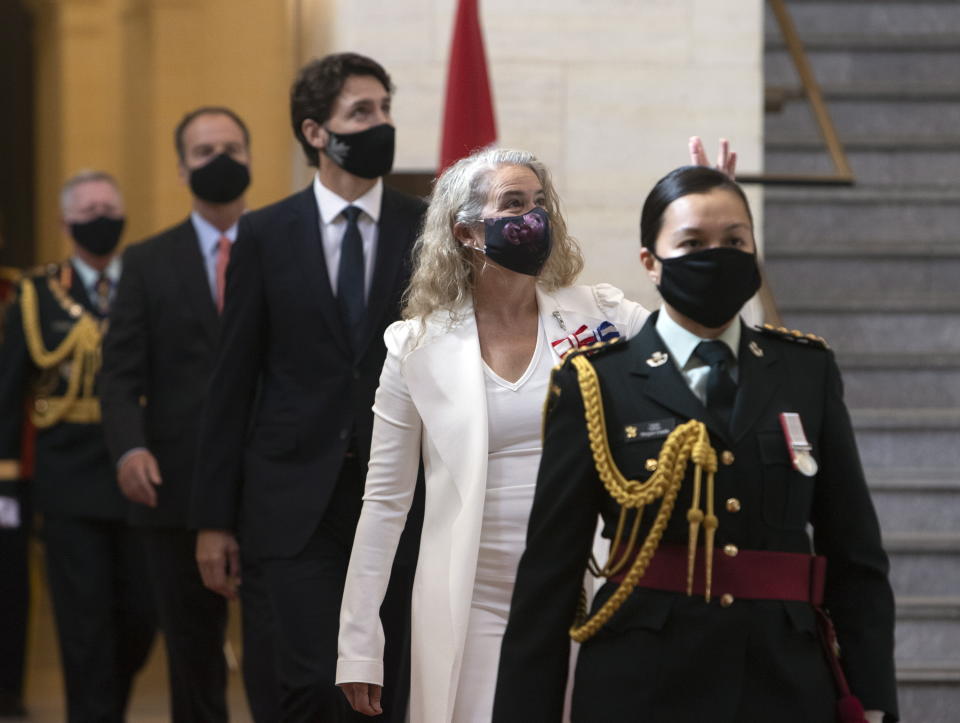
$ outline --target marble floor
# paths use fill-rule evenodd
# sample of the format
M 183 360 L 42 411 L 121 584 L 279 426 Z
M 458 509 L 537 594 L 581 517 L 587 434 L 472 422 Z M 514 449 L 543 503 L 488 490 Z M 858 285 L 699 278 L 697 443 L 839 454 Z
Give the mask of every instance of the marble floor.
M 33 550 L 32 559 L 31 590 L 32 596 L 25 703 L 28 713 L 26 720 L 32 723 L 61 723 L 65 720 L 63 687 L 59 664 L 52 611 L 42 570 L 42 549 L 38 546 Z M 168 690 L 165 658 L 162 640 L 158 635 L 147 665 L 137 680 L 127 716 L 128 723 L 164 723 L 169 721 Z M 229 680 L 228 701 L 232 723 L 251 723 L 239 672 L 235 665 L 231 665 Z M 239 609 L 231 603 L 230 612 L 228 659 L 234 650 L 240 652 Z

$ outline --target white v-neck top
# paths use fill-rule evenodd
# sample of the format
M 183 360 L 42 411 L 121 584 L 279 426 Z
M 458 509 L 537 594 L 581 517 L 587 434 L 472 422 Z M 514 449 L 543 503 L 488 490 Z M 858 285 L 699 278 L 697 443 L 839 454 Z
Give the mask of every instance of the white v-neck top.
M 510 382 L 497 375 L 487 364 L 483 364 L 488 417 L 488 472 L 487 489 L 534 483 L 541 449 L 540 429 L 542 408 L 554 359 L 548 347 L 542 323 L 538 323 L 537 340 L 533 354 L 526 370 L 516 382 Z M 530 466 L 522 464 L 522 471 L 516 466 L 526 459 Z M 509 479 L 503 475 L 509 469 Z M 500 462 L 509 458 L 509 463 Z

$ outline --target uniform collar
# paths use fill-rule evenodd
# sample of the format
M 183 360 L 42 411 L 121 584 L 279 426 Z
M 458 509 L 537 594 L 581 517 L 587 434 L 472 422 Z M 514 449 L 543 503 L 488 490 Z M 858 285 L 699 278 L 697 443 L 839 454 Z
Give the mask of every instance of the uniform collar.
M 352 205 L 358 207 L 377 224 L 379 220 L 383 190 L 383 180 L 378 178 L 373 187 L 360 197 L 351 202 L 344 199 L 321 183 L 318 172 L 314 177 L 313 188 L 319 210 L 322 224 L 332 223 L 343 211 L 347 207 Z
M 697 336 L 684 328 L 671 318 L 666 309 L 661 308 L 656 321 L 656 330 L 667 347 L 680 370 L 686 369 L 697 346 L 701 341 L 710 341 Z M 723 341 L 730 349 L 735 360 L 738 355 L 741 332 L 741 323 L 737 318 L 717 339 Z
M 78 256 L 71 257 L 71 263 L 76 271 L 85 289 L 90 290 L 94 289 L 101 274 L 101 272 L 89 265 Z M 114 256 L 104 270 L 105 274 L 110 281 L 113 286 L 118 282 L 121 271 L 121 262 L 119 256 Z

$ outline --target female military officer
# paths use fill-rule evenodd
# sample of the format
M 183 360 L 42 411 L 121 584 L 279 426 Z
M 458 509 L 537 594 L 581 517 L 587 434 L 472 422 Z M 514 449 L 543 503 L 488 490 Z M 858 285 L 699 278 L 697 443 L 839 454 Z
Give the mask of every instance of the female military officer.
M 804 722 L 897 720 L 893 660 L 893 599 L 877 520 L 864 479 L 834 357 L 821 338 L 794 332 L 747 328 L 738 315 L 760 284 L 752 219 L 745 195 L 731 179 L 708 168 L 683 167 L 660 179 L 645 201 L 641 221 L 641 263 L 662 294 L 663 306 L 633 339 L 570 355 L 551 381 L 537 488 L 501 655 L 494 721 L 559 721 L 565 681 L 569 637 L 583 641 L 574 684 L 573 721 L 641 721 L 648 723 L 787 721 Z M 608 578 L 588 615 L 576 609 L 598 510 L 613 541 L 609 560 L 599 572 Z

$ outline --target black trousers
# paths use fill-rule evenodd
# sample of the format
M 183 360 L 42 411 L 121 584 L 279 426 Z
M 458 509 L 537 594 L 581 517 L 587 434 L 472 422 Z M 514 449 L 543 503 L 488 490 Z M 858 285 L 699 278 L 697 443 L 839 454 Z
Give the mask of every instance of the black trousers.
M 335 681 L 340 608 L 348 563 L 361 505 L 364 476 L 361 466 L 354 456 L 346 460 L 327 511 L 305 548 L 294 558 L 270 558 L 262 561 L 277 628 L 278 667 L 282 694 L 282 722 L 287 723 L 340 723 L 370 720 L 351 710 Z M 387 596 L 381 609 L 385 635 L 385 677 L 382 703 L 385 714 L 377 720 L 400 723 L 404 722 L 409 688 L 409 650 L 410 598 L 415 558 L 404 565 L 395 566 Z
M 0 650 L 4 651 L 0 657 L 0 711 L 4 705 L 13 706 L 22 700 L 29 601 L 28 555 L 31 515 L 28 494 L 28 484 L 24 482 L 6 481 L 0 483 L 0 495 L 16 501 L 19 506 L 20 518 L 19 526 L 0 527 Z
M 123 521 L 48 517 L 43 524 L 47 572 L 56 621 L 67 696 L 67 718 L 70 723 L 123 721 L 133 678 L 146 661 L 156 628 L 156 616 L 145 569 L 142 543 Z
M 182 528 L 142 528 L 142 535 L 146 544 L 148 564 L 166 643 L 171 697 L 172 720 L 176 723 L 215 723 L 228 721 L 226 698 L 227 670 L 223 651 L 227 620 L 227 603 L 224 598 L 204 587 L 195 559 L 196 532 Z M 253 717 L 258 723 L 276 720 L 279 708 L 279 688 L 276 680 L 269 604 L 262 586 L 262 577 L 256 565 L 243 564 L 241 595 L 244 643 L 243 668 L 245 685 Z

